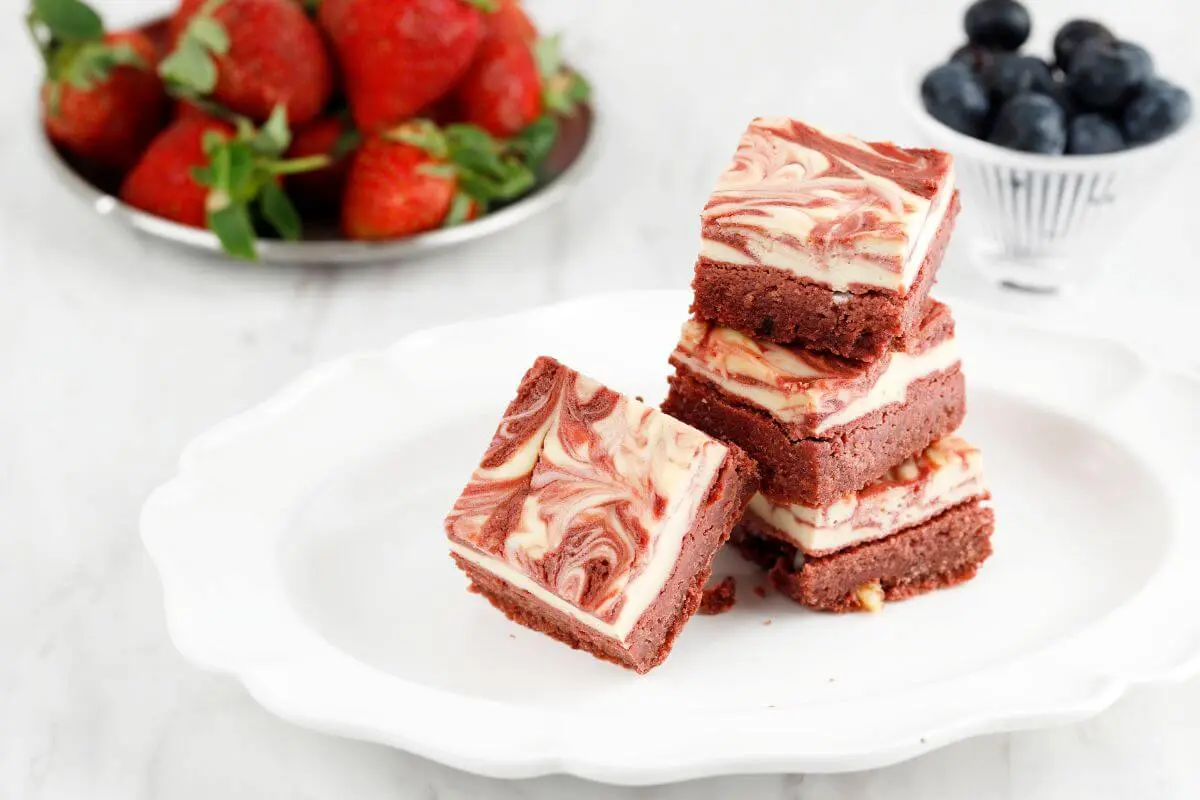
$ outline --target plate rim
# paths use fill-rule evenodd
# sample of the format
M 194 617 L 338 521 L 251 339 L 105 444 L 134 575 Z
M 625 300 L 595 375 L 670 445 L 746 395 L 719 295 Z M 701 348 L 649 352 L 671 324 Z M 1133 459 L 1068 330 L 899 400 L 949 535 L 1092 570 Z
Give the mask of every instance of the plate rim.
M 203 463 L 210 453 L 241 445 L 251 433 L 288 416 L 317 391 L 370 364 L 395 359 L 403 350 L 476 328 L 559 315 L 577 316 L 587 305 L 617 303 L 625 310 L 640 302 L 686 309 L 686 291 L 603 293 L 487 319 L 468 320 L 414 332 L 384 350 L 347 355 L 308 370 L 270 398 L 200 434 L 185 448 L 176 475 L 155 490 L 143 507 L 140 523 L 141 538 L 161 576 L 169 636 L 186 658 L 203 668 L 236 676 L 260 705 L 291 722 L 337 735 L 388 744 L 466 771 L 504 779 L 563 773 L 614 784 L 645 785 L 719 775 L 755 772 L 836 772 L 885 766 L 972 736 L 1062 724 L 1087 718 L 1107 708 L 1135 684 L 1179 681 L 1200 673 L 1200 619 L 1186 635 L 1187 642 L 1134 668 L 1089 662 L 1087 671 L 1062 656 L 1063 642 L 963 676 L 896 693 L 916 704 L 932 690 L 952 686 L 963 692 L 972 686 L 1014 704 L 1002 713 L 985 707 L 878 739 L 874 746 L 850 744 L 821 751 L 795 752 L 797 720 L 785 718 L 787 709 L 705 713 L 707 719 L 739 717 L 756 728 L 731 747 L 714 746 L 635 764 L 585 748 L 578 737 L 554 736 L 573 719 L 591 715 L 537 710 L 522 714 L 514 735 L 501 742 L 462 736 L 462 728 L 433 718 L 438 713 L 488 715 L 501 720 L 516 707 L 420 686 L 397 676 L 385 676 L 389 687 L 428 712 L 415 724 L 378 720 L 343 686 L 340 709 L 329 702 L 328 669 L 340 669 L 369 684 L 385 675 L 334 649 L 305 640 L 306 650 L 250 661 L 212 625 L 197 624 L 195 598 L 203 592 L 171 547 L 178 541 L 180 498 L 194 497 L 204 489 Z M 1181 379 L 1200 389 L 1200 378 L 1152 359 L 1126 343 L 981 307 L 969 301 L 955 300 L 956 312 L 1099 346 L 1121 348 L 1151 373 Z M 1095 640 L 1104 627 L 1120 630 L 1122 610 L 1137 603 L 1151 586 L 1167 592 L 1165 567 L 1136 596 L 1066 639 Z M 282 626 L 296 622 L 279 616 Z M 1189 538 L 1176 534 L 1174 544 Z

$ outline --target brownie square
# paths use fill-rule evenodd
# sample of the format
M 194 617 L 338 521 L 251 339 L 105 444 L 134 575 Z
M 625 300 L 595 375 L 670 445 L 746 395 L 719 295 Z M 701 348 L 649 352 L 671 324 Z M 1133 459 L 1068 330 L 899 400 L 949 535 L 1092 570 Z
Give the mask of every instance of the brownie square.
M 927 592 L 960 584 L 974 577 L 982 564 L 992 553 L 991 538 L 994 528 L 994 512 L 981 500 L 972 500 L 947 510 L 933 518 L 891 536 L 818 557 L 806 556 L 793 545 L 778 539 L 772 531 L 764 529 L 760 519 L 750 514 L 734 533 L 730 542 L 744 557 L 767 570 L 772 585 L 784 595 L 814 610 L 838 612 L 880 610 L 885 602 L 902 600 Z
M 664 660 L 680 630 L 699 605 L 715 552 L 728 538 L 757 487 L 756 467 L 744 453 L 633 399 L 624 397 L 550 358 L 541 357 L 525 375 L 480 464 L 445 521 L 454 561 L 470 577 L 473 588 L 514 621 L 644 674 Z
M 762 494 L 754 495 L 744 520 L 751 521 L 756 532 L 790 545 L 808 557 L 826 556 L 868 542 L 883 539 L 927 521 L 961 503 L 989 498 L 983 474 L 982 456 L 978 449 L 957 435 L 950 435 L 935 442 L 919 453 L 899 463 L 878 479 L 856 492 L 849 493 L 824 506 L 777 502 Z
M 663 408 L 667 413 L 745 450 L 759 464 L 763 493 L 774 501 L 821 506 L 860 488 L 959 426 L 965 414 L 965 385 L 948 307 L 930 300 L 921 325 L 905 350 L 890 351 L 874 362 L 858 362 L 750 338 L 732 329 L 690 320 L 670 361 L 676 368 Z
M 873 359 L 894 345 L 903 347 L 919 326 L 922 308 L 948 243 L 959 208 L 951 156 L 941 151 L 907 148 L 835 135 L 787 118 L 755 119 L 744 133 L 731 166 L 723 173 L 702 214 L 702 249 L 695 269 L 693 313 L 697 318 L 739 330 L 763 340 L 797 344 L 853 359 Z

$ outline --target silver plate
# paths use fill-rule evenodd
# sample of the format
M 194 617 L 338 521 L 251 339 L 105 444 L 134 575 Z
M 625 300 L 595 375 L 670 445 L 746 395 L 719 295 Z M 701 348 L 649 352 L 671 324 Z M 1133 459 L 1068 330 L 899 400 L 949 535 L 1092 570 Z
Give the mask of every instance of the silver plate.
M 338 237 L 335 230 L 313 230 L 299 243 L 259 238 L 257 246 L 260 261 L 279 264 L 346 264 L 397 261 L 445 249 L 486 237 L 519 224 L 548 209 L 561 200 L 581 179 L 595 156 L 597 129 L 594 107 L 585 103 L 570 117 L 561 119 L 561 134 L 541 169 L 537 185 L 530 193 L 476 220 L 460 225 L 387 242 L 357 242 Z M 90 204 L 96 212 L 149 235 L 195 250 L 219 254 L 223 252 L 216 237 L 210 232 L 175 223 L 143 212 L 124 204 L 109 190 L 84 174 L 48 140 L 39 124 L 40 137 L 48 160 L 59 178 L 72 192 Z

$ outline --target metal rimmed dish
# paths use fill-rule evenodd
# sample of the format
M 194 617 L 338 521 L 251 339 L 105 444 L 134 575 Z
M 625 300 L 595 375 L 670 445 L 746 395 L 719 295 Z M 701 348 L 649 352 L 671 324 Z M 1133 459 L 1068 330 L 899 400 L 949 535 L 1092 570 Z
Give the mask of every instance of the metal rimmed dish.
M 536 185 L 528 194 L 495 209 L 479 219 L 460 225 L 387 242 L 362 242 L 343 239 L 332 223 L 307 225 L 304 240 L 293 242 L 262 238 L 256 242 L 259 262 L 279 264 L 341 264 L 374 263 L 406 260 L 475 241 L 520 224 L 557 204 L 580 182 L 597 153 L 598 126 L 595 105 L 590 102 L 580 104 L 572 116 L 560 118 L 560 136 L 538 172 Z M 111 181 L 90 174 L 48 140 L 39 121 L 38 137 L 43 145 L 42 150 L 56 177 L 73 193 L 100 214 L 140 232 L 194 251 L 223 254 L 216 235 L 145 213 L 121 202 Z M 149 21 L 144 27 L 151 29 L 161 25 L 161 21 Z

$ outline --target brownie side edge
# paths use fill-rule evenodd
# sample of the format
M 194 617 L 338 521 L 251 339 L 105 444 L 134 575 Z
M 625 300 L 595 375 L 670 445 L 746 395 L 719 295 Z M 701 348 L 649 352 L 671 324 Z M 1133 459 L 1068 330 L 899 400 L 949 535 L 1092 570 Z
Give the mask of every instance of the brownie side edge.
M 880 289 L 869 289 L 859 292 L 835 292 L 828 287 L 774 267 L 732 264 L 701 257 L 696 264 L 693 283 L 694 299 L 691 311 L 699 319 L 730 327 L 757 338 L 784 344 L 796 344 L 859 361 L 877 358 L 893 345 L 904 346 L 919 328 L 924 306 L 952 233 L 960 206 L 956 191 L 914 282 L 904 295 Z
M 863 417 L 823 433 L 820 438 L 803 438 L 764 410 L 727 394 L 719 387 L 681 365 L 669 380 L 669 391 L 662 410 L 688 424 L 742 448 L 758 463 L 763 493 L 778 503 L 826 504 L 877 479 L 902 460 L 917 453 L 961 424 L 966 408 L 964 377 L 958 365 L 913 382 L 907 389 L 905 401 L 880 408 Z
M 772 585 L 784 595 L 803 605 L 818 610 L 841 612 L 865 610 L 856 590 L 875 581 L 880 584 L 886 601 L 893 602 L 962 583 L 973 578 L 982 564 L 992 553 L 991 536 L 994 529 L 994 511 L 980 500 L 973 500 L 947 510 L 933 519 L 883 539 L 865 543 L 828 556 L 807 558 L 798 570 L 794 565 L 796 550 L 792 545 L 762 536 L 756 529 L 753 520 L 747 520 L 733 534 L 732 543 L 745 558 L 768 570 Z

